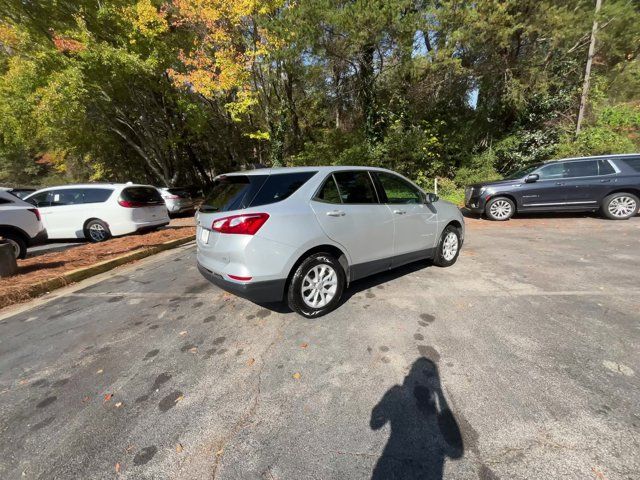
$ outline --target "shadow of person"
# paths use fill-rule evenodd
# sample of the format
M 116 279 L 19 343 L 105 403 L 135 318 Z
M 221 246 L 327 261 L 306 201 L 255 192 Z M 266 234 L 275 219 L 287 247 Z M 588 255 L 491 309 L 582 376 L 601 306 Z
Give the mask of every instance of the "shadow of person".
M 379 430 L 389 421 L 391 432 L 387 444 L 373 471 L 372 480 L 404 479 L 402 480 L 442 480 L 445 458 L 458 459 L 464 454 L 463 439 L 456 420 L 448 405 L 441 388 L 438 369 L 435 363 L 427 358 L 421 357 L 414 362 L 402 385 L 396 385 L 387 391 L 384 396 L 371 412 L 370 427 L 374 430 Z

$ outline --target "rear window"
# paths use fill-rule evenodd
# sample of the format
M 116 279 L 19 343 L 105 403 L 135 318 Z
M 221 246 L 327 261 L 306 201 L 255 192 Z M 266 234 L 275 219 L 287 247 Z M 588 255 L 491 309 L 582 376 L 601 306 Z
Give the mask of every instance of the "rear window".
M 623 161 L 628 165 L 634 170 L 638 172 L 640 172 L 640 157 L 638 158 L 634 158 L 624 159 Z
M 204 213 L 211 212 L 236 210 L 256 206 L 264 205 L 284 200 L 291 195 L 312 177 L 317 172 L 301 172 L 295 173 L 264 175 L 240 175 L 220 176 L 214 183 L 200 209 Z
M 164 204 L 164 201 L 157 189 L 150 187 L 126 187 L 121 194 L 121 199 L 126 201 L 150 204 Z

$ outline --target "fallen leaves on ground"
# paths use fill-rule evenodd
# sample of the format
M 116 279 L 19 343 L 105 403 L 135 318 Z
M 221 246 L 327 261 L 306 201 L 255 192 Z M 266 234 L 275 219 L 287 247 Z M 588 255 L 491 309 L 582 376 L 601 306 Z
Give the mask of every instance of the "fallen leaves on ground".
M 182 453 L 183 451 L 183 447 L 181 443 L 178 443 L 176 446 L 176 452 L 178 453 Z
M 308 343 L 304 342 L 306 343 L 302 343 L 301 346 L 301 348 L 306 349 L 308 347 Z
M 249 360 L 248 358 L 247 364 L 248 366 L 252 366 L 255 362 L 255 358 L 250 358 Z
M 292 376 L 294 379 L 299 380 L 301 378 L 301 374 L 298 372 L 297 372 L 292 375 Z
M 190 351 L 188 352 L 193 353 L 197 353 L 198 349 L 197 347 L 194 347 L 188 350 Z
M 180 401 L 184 399 L 184 395 L 181 395 L 177 397 L 175 401 L 176 404 L 180 402 Z
M 102 369 L 100 369 L 96 371 L 96 374 L 101 374 L 105 371 Z
M 181 336 L 183 336 L 187 334 L 187 331 L 182 331 L 178 334 Z
M 109 393 L 107 394 L 105 394 L 104 397 L 103 403 L 109 402 L 112 399 L 113 395 L 114 394 Z
M 118 408 L 119 408 L 124 404 L 121 402 L 117 402 L 116 404 L 115 402 L 115 407 Z
M 115 465 L 115 469 L 116 473 L 120 473 L 121 467 L 120 463 L 116 463 Z

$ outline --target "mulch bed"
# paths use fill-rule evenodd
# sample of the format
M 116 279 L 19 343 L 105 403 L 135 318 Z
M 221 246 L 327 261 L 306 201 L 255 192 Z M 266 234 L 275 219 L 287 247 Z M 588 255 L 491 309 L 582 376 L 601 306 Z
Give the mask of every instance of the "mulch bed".
M 191 236 L 195 234 L 194 221 L 192 217 L 174 219 L 169 226 L 157 231 L 114 238 L 102 243 L 96 244 L 88 243 L 73 247 L 63 251 L 47 253 L 23 260 L 18 260 L 18 273 L 14 276 L 0 279 L 0 308 L 31 299 L 30 291 L 33 286 L 41 282 L 58 277 L 70 271 L 85 267 L 139 250 L 157 246 L 169 241 Z

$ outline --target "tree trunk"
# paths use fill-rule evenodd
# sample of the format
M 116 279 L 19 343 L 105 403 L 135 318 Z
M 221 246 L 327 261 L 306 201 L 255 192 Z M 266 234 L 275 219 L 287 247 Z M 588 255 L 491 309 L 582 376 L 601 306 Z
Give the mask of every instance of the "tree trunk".
M 576 137 L 579 135 L 584 117 L 590 85 L 590 76 L 592 63 L 595 52 L 596 37 L 598 28 L 598 14 L 601 8 L 602 0 L 596 0 L 595 12 L 587 61 L 584 80 L 578 115 L 576 127 Z

